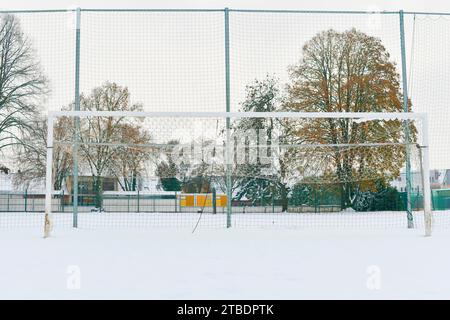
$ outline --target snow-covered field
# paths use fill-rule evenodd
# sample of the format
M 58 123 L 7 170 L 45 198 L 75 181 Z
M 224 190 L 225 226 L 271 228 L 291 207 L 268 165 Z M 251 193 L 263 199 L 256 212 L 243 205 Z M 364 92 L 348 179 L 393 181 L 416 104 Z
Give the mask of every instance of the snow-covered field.
M 338 212 L 306 212 L 302 213 L 286 212 L 267 212 L 233 213 L 231 217 L 232 228 L 255 229 L 321 229 L 326 228 L 339 229 L 403 229 L 407 224 L 406 213 L 401 211 L 359 212 L 342 211 Z M 78 216 L 78 227 L 85 229 L 123 229 L 134 228 L 138 229 L 159 228 L 182 228 L 193 229 L 198 221 L 200 229 L 227 228 L 227 217 L 225 213 L 212 214 L 208 213 L 201 214 L 194 212 L 108 212 L 96 213 L 88 212 L 80 212 Z M 33 227 L 43 227 L 44 219 L 44 213 L 26 212 L 0 212 L 0 230 L 5 229 Z M 57 212 L 52 214 L 53 223 L 56 229 L 67 229 L 73 226 L 73 212 Z M 435 229 L 450 229 L 450 210 L 445 211 L 433 211 Z M 414 211 L 414 224 L 419 229 L 423 229 L 423 212 Z
M 450 230 L 436 230 L 432 237 L 424 238 L 422 229 L 360 230 L 267 229 L 261 230 L 232 229 L 198 230 L 192 235 L 191 229 L 104 230 L 64 229 L 56 230 L 51 238 L 43 239 L 39 228 L 0 230 L 0 298 L 109 299 L 312 299 L 316 298 L 335 299 L 417 299 L 450 298 Z

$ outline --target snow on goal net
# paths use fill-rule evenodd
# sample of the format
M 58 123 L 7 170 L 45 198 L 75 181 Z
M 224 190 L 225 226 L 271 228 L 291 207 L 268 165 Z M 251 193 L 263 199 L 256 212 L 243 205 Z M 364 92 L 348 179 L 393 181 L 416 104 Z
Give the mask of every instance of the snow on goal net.
M 67 225 L 83 228 L 163 227 L 210 228 L 240 227 L 245 228 L 265 228 L 269 227 L 296 228 L 324 227 L 331 228 L 386 228 L 427 227 L 427 234 L 431 229 L 431 218 L 428 170 L 427 125 L 425 115 L 412 113 L 330 113 L 262 112 L 231 113 L 211 112 L 147 112 L 62 111 L 49 114 L 46 209 L 47 234 L 52 226 Z

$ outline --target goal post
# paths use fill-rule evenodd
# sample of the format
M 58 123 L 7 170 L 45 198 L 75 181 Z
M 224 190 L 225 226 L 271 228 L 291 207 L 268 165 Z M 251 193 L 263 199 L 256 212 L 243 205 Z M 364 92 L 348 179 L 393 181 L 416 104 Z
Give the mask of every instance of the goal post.
M 207 193 L 218 185 L 225 185 L 223 205 L 230 206 L 233 196 L 233 206 L 222 212 L 226 215 L 225 226 L 230 224 L 232 214 L 242 221 L 241 226 L 253 226 L 266 223 L 289 226 L 292 221 L 300 225 L 305 221 L 317 223 L 318 219 L 349 219 L 347 208 L 353 207 L 355 199 L 365 200 L 361 194 L 369 194 L 381 184 L 388 187 L 391 180 L 400 176 L 407 147 L 417 158 L 416 164 L 420 179 L 421 205 L 426 236 L 431 235 L 432 219 L 428 140 L 428 120 L 425 113 L 334 112 L 151 112 L 129 111 L 56 111 L 48 113 L 47 158 L 44 237 L 49 237 L 52 226 L 53 153 L 55 145 L 74 145 L 70 138 L 55 141 L 54 126 L 57 119 L 64 118 L 70 119 L 79 118 L 81 122 L 81 140 L 76 142 L 88 157 L 90 150 L 101 147 L 140 149 L 145 153 L 161 155 L 162 151 L 177 149 L 178 153 L 173 160 L 185 165 L 182 161 L 188 153 L 202 159 L 196 168 L 190 167 L 192 182 L 196 176 L 209 176 L 200 183 L 200 188 L 190 196 L 188 186 L 180 193 L 186 193 L 186 198 L 195 202 L 200 193 Z M 87 121 L 92 118 L 111 119 L 140 119 L 140 122 L 125 121 L 121 132 L 107 139 L 87 136 L 100 128 L 94 128 Z M 152 140 L 147 142 L 130 137 L 132 127 L 147 128 Z M 415 138 L 410 142 L 405 139 L 403 132 L 405 123 L 420 124 L 420 128 L 411 130 Z M 186 209 L 188 201 L 176 194 L 174 210 L 177 214 Z M 315 197 L 309 203 L 293 200 L 295 191 L 301 196 L 306 193 Z M 273 126 L 262 135 L 249 133 L 249 129 L 264 128 L 268 122 Z M 316 199 L 335 198 L 337 193 L 341 199 L 341 203 L 321 202 Z M 134 210 L 143 211 L 138 188 L 137 199 L 133 205 Z M 343 218 L 335 218 L 334 211 L 344 212 Z M 197 211 L 208 211 L 204 204 Z M 262 172 L 272 165 L 270 173 Z M 221 214 L 216 214 L 213 219 L 220 219 Z M 204 216 L 205 221 L 211 221 L 209 216 Z M 327 187 L 329 194 L 322 195 Z M 317 214 L 329 211 L 329 215 Z M 288 220 L 280 224 L 281 218 Z M 371 209 L 369 204 L 363 210 Z M 99 205 L 98 210 L 103 211 L 103 207 Z M 118 193 L 124 197 L 126 192 Z M 249 165 L 249 159 L 255 162 Z M 174 146 L 175 139 L 179 145 Z M 233 190 L 228 190 L 232 184 Z
M 423 178 L 424 198 L 424 207 L 425 229 L 425 236 L 431 236 L 432 230 L 432 214 L 431 197 L 430 174 L 430 170 L 429 147 L 429 135 L 428 137 L 429 129 L 428 118 L 426 114 L 422 114 L 421 119 L 422 123 L 423 135 L 423 145 L 421 146 L 422 150 L 422 174 Z
M 45 187 L 46 191 L 45 198 L 45 210 L 44 233 L 44 239 L 50 236 L 52 225 L 51 217 L 52 206 L 52 202 L 53 186 L 52 182 L 53 170 L 52 171 L 53 165 L 53 127 L 55 119 L 55 116 L 50 113 L 48 117 L 47 134 L 47 141 L 46 164 L 46 176 Z

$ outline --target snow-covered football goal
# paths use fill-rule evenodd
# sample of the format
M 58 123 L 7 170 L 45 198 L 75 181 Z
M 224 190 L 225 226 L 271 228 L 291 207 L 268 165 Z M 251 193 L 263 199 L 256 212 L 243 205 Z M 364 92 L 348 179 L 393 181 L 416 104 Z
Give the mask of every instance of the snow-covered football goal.
M 427 235 L 431 234 L 432 217 L 430 195 L 427 119 L 425 114 L 413 113 L 241 112 L 198 112 L 58 111 L 49 113 L 45 205 L 45 235 L 49 236 L 52 227 L 65 226 L 85 228 L 160 227 L 213 228 L 237 227 L 248 228 L 307 228 L 316 227 L 339 228 L 356 228 L 423 227 Z

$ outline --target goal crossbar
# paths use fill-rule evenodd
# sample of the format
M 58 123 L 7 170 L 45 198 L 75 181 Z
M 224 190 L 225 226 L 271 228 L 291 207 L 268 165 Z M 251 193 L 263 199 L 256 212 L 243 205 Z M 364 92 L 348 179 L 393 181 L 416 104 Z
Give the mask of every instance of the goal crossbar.
M 48 117 L 60 117 L 64 116 L 71 117 L 136 117 L 163 118 L 240 118 L 312 118 L 333 119 L 340 118 L 355 119 L 378 120 L 404 120 L 423 119 L 427 115 L 423 113 L 404 113 L 394 112 L 390 113 L 380 112 L 296 112 L 156 112 L 134 111 L 52 111 L 48 113 Z

